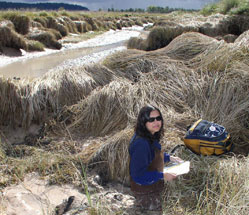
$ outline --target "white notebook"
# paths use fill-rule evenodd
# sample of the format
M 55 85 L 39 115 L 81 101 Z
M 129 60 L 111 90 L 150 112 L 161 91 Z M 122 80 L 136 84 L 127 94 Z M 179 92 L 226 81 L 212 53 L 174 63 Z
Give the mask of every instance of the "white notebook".
M 177 163 L 173 163 L 173 164 L 169 166 L 165 166 L 164 169 L 164 173 L 171 173 L 176 175 L 180 175 L 188 173 L 190 170 L 190 161 L 183 161 L 185 162 Z

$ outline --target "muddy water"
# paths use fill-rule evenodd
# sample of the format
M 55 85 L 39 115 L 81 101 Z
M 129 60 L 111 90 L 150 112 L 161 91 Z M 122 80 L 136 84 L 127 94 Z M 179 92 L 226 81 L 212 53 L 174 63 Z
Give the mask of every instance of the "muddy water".
M 106 45 L 94 47 L 87 47 L 75 49 L 70 49 L 38 57 L 15 62 L 12 63 L 2 67 L 0 67 L 0 76 L 2 76 L 6 78 L 31 78 L 29 79 L 35 78 L 41 76 L 50 70 L 56 67 L 64 62 L 69 60 L 71 59 L 75 59 L 80 57 L 87 56 L 91 54 L 113 49 L 124 45 L 124 41 L 107 45 Z

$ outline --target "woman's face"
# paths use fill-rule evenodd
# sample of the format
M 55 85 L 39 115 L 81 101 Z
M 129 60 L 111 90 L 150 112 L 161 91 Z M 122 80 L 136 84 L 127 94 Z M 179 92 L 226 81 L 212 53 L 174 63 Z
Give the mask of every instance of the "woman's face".
M 152 112 L 151 110 L 149 122 L 148 120 L 145 125 L 148 131 L 153 135 L 154 135 L 154 133 L 159 131 L 161 129 L 162 123 L 162 117 L 161 117 L 159 112 L 157 110 L 153 110 Z

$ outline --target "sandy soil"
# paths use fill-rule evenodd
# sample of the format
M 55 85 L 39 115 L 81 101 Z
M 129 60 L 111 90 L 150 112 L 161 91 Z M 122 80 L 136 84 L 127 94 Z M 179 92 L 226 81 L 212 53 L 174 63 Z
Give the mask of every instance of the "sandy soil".
M 56 210 L 64 211 L 69 199 L 73 197 L 73 201 L 66 213 L 60 212 L 62 214 L 75 214 L 88 215 L 92 204 L 93 208 L 98 208 L 100 211 L 109 210 L 108 214 L 114 214 L 118 211 L 128 215 L 141 213 L 134 206 L 134 198 L 131 194 L 129 188 L 117 183 L 107 183 L 104 187 L 98 184 L 98 180 L 99 176 L 93 174 L 88 177 L 88 188 L 89 196 L 85 194 L 85 188 L 80 189 L 69 185 L 49 185 L 47 180 L 41 179 L 39 177 L 35 172 L 34 174 L 27 175 L 24 181 L 17 185 L 5 188 L 2 193 L 3 209 L 3 213 L 0 214 L 11 215 L 17 214 L 20 215 L 48 215 L 55 214 Z M 105 207 L 105 209 L 101 209 L 101 207 Z

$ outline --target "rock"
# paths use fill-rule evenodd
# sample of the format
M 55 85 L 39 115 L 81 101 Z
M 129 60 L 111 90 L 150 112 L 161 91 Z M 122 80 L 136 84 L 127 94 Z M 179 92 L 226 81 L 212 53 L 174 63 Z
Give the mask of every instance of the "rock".
M 67 200 L 63 200 L 63 201 L 60 205 L 56 206 L 55 210 L 55 214 L 58 215 L 62 215 L 70 210 L 73 202 L 75 198 L 74 196 L 70 196 Z

